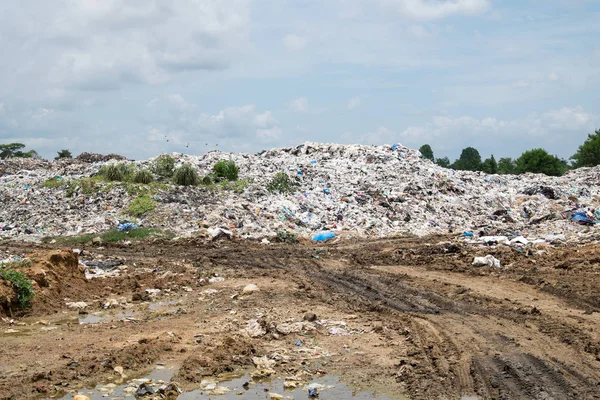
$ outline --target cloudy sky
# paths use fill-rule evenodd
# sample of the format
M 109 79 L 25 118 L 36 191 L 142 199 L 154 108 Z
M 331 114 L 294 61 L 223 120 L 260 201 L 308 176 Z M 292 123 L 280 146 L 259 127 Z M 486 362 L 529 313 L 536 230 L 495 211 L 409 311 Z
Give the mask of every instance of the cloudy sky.
M 0 2 L 0 143 L 20 141 L 49 158 L 65 147 L 74 152 L 114 152 L 138 159 L 173 151 L 200 154 L 210 150 L 253 151 L 311 141 L 372 144 L 401 143 L 415 148 L 430 142 L 437 156 L 457 157 L 464 146 L 473 145 L 484 155 L 515 156 L 529 148 L 542 146 L 561 157 L 569 157 L 590 132 L 600 127 L 600 0 L 103 0 L 22 0 Z

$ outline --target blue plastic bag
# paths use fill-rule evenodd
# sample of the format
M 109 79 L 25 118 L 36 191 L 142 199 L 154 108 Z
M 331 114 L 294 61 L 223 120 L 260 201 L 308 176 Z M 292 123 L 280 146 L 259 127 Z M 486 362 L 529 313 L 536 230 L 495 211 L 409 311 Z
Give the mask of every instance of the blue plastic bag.
M 119 232 L 125 231 L 137 229 L 139 228 L 136 224 L 129 222 L 121 224 L 120 224 L 117 229 Z
M 576 212 L 573 214 L 572 221 L 574 221 L 583 224 L 587 224 L 591 225 L 595 223 L 590 219 L 585 212 Z
M 331 232 L 323 232 L 314 236 L 312 240 L 316 242 L 325 242 L 336 237 L 335 233 Z
M 393 144 L 391 148 L 392 152 L 393 151 L 397 150 L 400 146 L 400 144 Z
M 331 189 L 329 188 L 324 188 L 323 191 L 324 193 L 329 195 L 330 193 L 331 195 Z
M 466 230 L 463 234 L 464 237 L 472 237 L 474 236 L 473 232 L 467 231 Z

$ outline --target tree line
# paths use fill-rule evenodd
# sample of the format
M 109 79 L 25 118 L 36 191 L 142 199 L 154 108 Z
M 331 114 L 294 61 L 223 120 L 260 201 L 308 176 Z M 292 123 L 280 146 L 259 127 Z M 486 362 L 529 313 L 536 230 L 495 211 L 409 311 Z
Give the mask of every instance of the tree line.
M 600 165 L 600 130 L 596 130 L 594 134 L 589 134 L 586 140 L 570 158 L 570 163 L 566 160 L 550 154 L 542 148 L 537 148 L 526 151 L 515 159 L 507 157 L 496 160 L 493 154 L 483 161 L 478 150 L 472 147 L 468 147 L 462 150 L 460 157 L 451 163 L 448 157 L 436 158 L 430 145 L 426 144 L 419 149 L 424 158 L 434 161 L 438 165 L 445 168 L 451 168 L 457 170 L 480 171 L 490 174 L 503 174 L 540 173 L 552 176 L 561 176 L 570 169 Z
M 11 158 L 22 158 L 41 159 L 41 157 L 36 150 L 22 151 L 26 146 L 21 143 L 10 143 L 8 144 L 0 144 L 0 160 Z M 68 149 L 64 149 L 57 152 L 58 154 L 55 160 L 62 158 L 73 158 L 71 153 Z

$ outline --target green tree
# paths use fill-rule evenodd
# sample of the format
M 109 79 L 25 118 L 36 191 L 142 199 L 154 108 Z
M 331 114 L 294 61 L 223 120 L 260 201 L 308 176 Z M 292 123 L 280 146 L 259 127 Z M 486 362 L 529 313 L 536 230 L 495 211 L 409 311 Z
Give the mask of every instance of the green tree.
M 61 159 L 64 158 L 72 158 L 72 156 L 71 152 L 67 149 L 63 149 L 57 152 L 58 154 L 56 158 L 55 156 L 55 160 Z
M 493 155 L 491 155 L 491 157 L 487 159 L 482 163 L 482 168 L 481 166 L 482 171 L 483 171 L 489 174 L 494 174 L 498 173 L 498 164 L 495 159 Z
M 430 145 L 428 144 L 424 144 L 426 145 L 421 146 L 419 150 L 424 158 L 434 161 L 434 154 L 432 149 Z
M 552 176 L 562 176 L 568 169 L 568 165 L 566 161 L 548 153 L 546 150 L 539 148 L 524 152 L 516 161 L 516 169 L 518 173 L 532 172 L 533 173 L 541 173 Z
M 22 150 L 25 146 L 24 144 L 20 143 L 11 143 L 7 144 L 0 144 L 0 159 L 5 159 L 15 157 L 15 154 L 18 153 L 23 154 Z
M 571 158 L 573 160 L 572 164 L 574 168 L 585 167 L 590 167 L 595 166 L 600 164 L 600 130 L 596 130 L 594 134 L 589 134 L 585 142 L 580 146 L 578 150 Z
M 443 157 L 441 158 L 437 158 L 436 161 L 435 161 L 438 166 L 445 168 L 450 168 L 450 161 L 448 157 Z
M 460 158 L 452 164 L 452 168 L 457 170 L 461 170 L 476 171 L 481 170 L 481 157 L 479 151 L 472 147 L 468 147 L 462 150 Z
M 515 174 L 516 172 L 516 166 L 515 161 L 510 158 L 501 158 L 498 162 L 498 173 L 501 174 Z

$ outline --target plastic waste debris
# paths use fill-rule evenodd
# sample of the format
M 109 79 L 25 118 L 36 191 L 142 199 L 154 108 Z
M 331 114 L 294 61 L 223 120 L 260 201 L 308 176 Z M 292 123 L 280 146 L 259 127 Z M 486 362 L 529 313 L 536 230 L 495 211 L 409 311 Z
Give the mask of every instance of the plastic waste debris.
M 136 389 L 135 396 L 138 397 L 142 397 L 154 394 L 155 392 L 153 388 L 147 383 L 143 383 L 139 385 L 137 391 Z
M 139 229 L 138 225 L 134 224 L 136 223 L 127 222 L 125 223 L 123 223 L 118 226 L 117 230 L 121 232 L 126 231 L 132 230 Z
M 463 234 L 464 237 L 474 237 L 474 236 L 473 232 L 469 231 L 465 231 Z
M 580 224 L 587 225 L 593 225 L 594 221 L 585 213 L 587 212 L 575 212 L 572 217 L 572 221 L 577 222 Z
M 325 242 L 332 239 L 336 237 L 335 233 L 331 232 L 324 232 L 313 236 L 312 240 L 316 242 Z
M 497 267 L 497 268 L 501 267 L 501 265 L 500 261 L 493 256 L 492 255 L 488 255 L 484 257 L 475 257 L 472 263 L 472 265 L 477 266 L 482 266 Z

